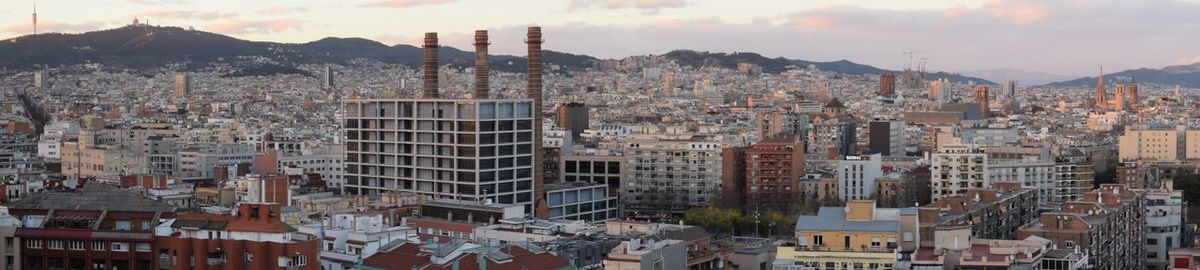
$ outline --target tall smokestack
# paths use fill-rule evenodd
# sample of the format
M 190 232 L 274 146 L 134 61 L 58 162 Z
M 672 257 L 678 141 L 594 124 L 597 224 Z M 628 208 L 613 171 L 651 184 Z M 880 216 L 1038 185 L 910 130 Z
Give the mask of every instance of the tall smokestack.
M 438 58 L 437 54 L 438 48 L 438 42 L 437 33 L 433 32 L 425 33 L 424 46 L 423 79 L 422 98 L 439 98 L 438 87 Z
M 489 80 L 488 44 L 488 35 L 486 30 L 475 30 L 475 65 L 474 69 L 475 75 L 475 99 L 485 99 L 489 98 Z
M 526 43 L 528 48 L 527 63 L 527 96 L 533 101 L 533 114 L 534 186 L 534 212 L 536 217 L 543 218 L 548 218 L 548 209 L 542 194 L 544 182 L 544 177 L 542 139 L 542 55 L 541 46 L 542 42 L 541 27 L 532 26 L 528 28 Z

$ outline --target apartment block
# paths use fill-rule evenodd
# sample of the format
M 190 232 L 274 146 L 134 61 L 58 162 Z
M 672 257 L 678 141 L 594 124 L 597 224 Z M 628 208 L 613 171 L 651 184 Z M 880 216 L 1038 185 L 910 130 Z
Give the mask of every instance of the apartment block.
M 373 195 L 389 191 L 407 191 L 430 197 L 472 201 L 490 200 L 498 203 L 522 205 L 531 213 L 534 201 L 534 152 L 532 102 L 527 99 L 451 100 L 447 99 L 378 99 L 374 100 L 349 100 L 344 103 L 345 119 L 345 192 L 350 194 Z
M 1145 247 L 1147 218 L 1146 211 L 1146 195 L 1144 191 L 1132 189 L 1120 184 L 1103 184 L 1100 188 L 1083 194 L 1082 200 L 1065 203 L 1060 211 L 1042 213 L 1038 221 L 1024 225 L 1018 230 L 1017 239 L 1023 239 L 1033 235 L 1052 240 L 1060 248 L 1077 248 L 1085 251 L 1088 256 L 1088 268 L 1097 269 L 1143 269 L 1147 258 Z
M 931 169 L 932 199 L 936 201 L 943 197 L 964 194 L 967 189 L 976 188 L 984 188 L 989 186 L 988 169 L 988 156 L 983 150 L 965 145 L 945 145 L 932 155 L 931 159 L 932 164 Z
M 1017 160 L 989 160 L 987 167 L 987 172 L 988 182 L 993 186 L 999 183 L 1014 183 L 1026 188 L 1030 188 L 1037 194 L 1038 204 L 1049 204 L 1053 194 L 1059 184 L 1057 180 L 1057 165 L 1053 160 L 1043 159 L 1026 158 Z
M 1186 126 L 1147 126 L 1128 126 L 1118 138 L 1119 146 L 1119 161 L 1131 161 L 1144 160 L 1164 162 L 1173 162 L 1186 157 L 1186 134 L 1200 135 L 1200 133 L 1186 131 Z
M 786 209 L 797 200 L 800 180 L 803 176 L 805 167 L 803 142 L 795 137 L 778 137 L 761 141 L 750 146 L 744 153 L 746 172 L 743 194 L 749 206 L 777 207 L 781 209 Z
M 944 197 L 940 200 L 929 205 L 919 208 L 921 235 L 925 237 L 933 237 L 935 228 L 950 225 L 966 225 L 973 237 L 983 239 L 1014 239 L 1019 228 L 1023 225 L 1036 220 L 1039 208 L 1037 190 L 1033 189 L 1023 188 L 1018 183 L 994 183 L 993 188 L 983 189 L 969 189 L 962 195 Z M 935 242 L 933 238 L 926 238 L 922 243 L 931 244 Z
M 882 158 L 880 153 L 864 156 L 847 156 L 843 159 L 834 162 L 836 167 L 835 176 L 838 180 L 839 194 L 840 199 L 844 201 L 868 199 L 876 196 L 877 179 L 883 177 Z
M 627 211 L 665 211 L 683 213 L 688 207 L 705 206 L 713 202 L 722 185 L 722 143 L 701 135 L 688 135 L 684 136 L 657 137 L 633 139 L 625 145 L 626 167 L 623 171 L 621 196 Z
M 1146 218 L 1145 238 L 1146 267 L 1156 269 L 1167 269 L 1169 263 L 1168 259 L 1171 250 L 1186 247 L 1184 241 L 1181 237 L 1185 227 L 1183 214 L 1186 207 L 1183 201 L 1183 192 L 1178 190 L 1159 189 L 1146 192 Z

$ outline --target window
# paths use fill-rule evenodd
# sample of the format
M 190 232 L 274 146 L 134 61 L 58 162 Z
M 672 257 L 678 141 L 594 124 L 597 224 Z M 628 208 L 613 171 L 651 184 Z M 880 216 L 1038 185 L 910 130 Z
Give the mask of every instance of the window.
M 82 240 L 73 240 L 69 242 L 68 243 L 68 249 L 73 250 L 84 250 L 84 244 Z
M 247 250 L 245 250 L 244 253 L 244 258 L 245 262 L 253 262 L 253 254 L 251 253 Z
M 871 246 L 874 247 L 878 247 L 882 244 L 881 243 L 880 237 L 872 237 L 871 240 Z
M 823 237 L 824 236 L 818 235 L 814 235 L 813 238 L 813 245 L 816 246 L 824 246 Z
M 38 249 L 42 248 L 44 243 L 42 242 L 43 240 L 32 239 L 30 240 L 26 240 L 27 248 L 31 248 Z
M 307 265 L 307 256 L 301 255 L 297 255 L 299 256 L 295 256 L 291 257 L 291 261 L 290 261 L 288 266 L 303 266 Z
M 135 248 L 136 251 L 141 252 L 147 252 L 151 251 L 151 244 L 149 243 L 136 243 Z
M 100 251 L 105 250 L 106 243 L 103 241 L 91 241 L 91 249 L 93 250 Z
M 129 248 L 127 243 L 119 242 L 112 242 L 111 246 L 111 250 L 114 251 L 128 251 L 128 247 Z
M 1157 245 L 1158 243 L 1158 239 L 1153 238 L 1150 238 L 1146 239 L 1146 244 L 1149 245 Z
M 913 241 L 913 236 L 912 232 L 904 232 L 903 235 L 903 241 L 910 242 L 908 241 Z
M 126 231 L 131 229 L 131 222 L 127 220 L 116 220 L 114 224 L 114 229 L 117 230 L 126 230 Z
M 14 238 L 12 237 L 6 237 L 5 240 L 5 250 L 12 251 L 14 250 Z
M 63 249 L 63 241 L 61 240 L 49 240 L 48 243 L 47 247 L 50 249 L 54 249 L 59 250 Z

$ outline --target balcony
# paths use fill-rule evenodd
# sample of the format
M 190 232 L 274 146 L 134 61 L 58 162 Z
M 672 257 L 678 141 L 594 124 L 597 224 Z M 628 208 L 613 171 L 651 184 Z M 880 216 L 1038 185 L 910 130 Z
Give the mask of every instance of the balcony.
M 875 253 L 894 253 L 896 250 L 896 248 L 883 247 L 875 247 L 861 246 L 856 248 L 854 247 L 838 247 L 816 246 L 796 246 L 795 249 L 797 251 L 806 251 L 829 252 L 852 252 Z
M 1146 224 L 1149 226 L 1177 226 L 1181 224 L 1180 216 L 1176 215 L 1164 215 L 1160 216 L 1146 216 Z

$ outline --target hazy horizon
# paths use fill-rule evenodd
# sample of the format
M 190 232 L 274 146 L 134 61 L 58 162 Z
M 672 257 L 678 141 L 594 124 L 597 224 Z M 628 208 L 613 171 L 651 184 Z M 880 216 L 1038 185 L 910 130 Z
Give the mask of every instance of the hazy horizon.
M 285 2 L 193 1 L 111 0 L 76 2 L 38 0 L 38 32 L 75 33 L 119 27 L 137 18 L 154 25 L 188 27 L 249 40 L 297 43 L 314 41 L 326 37 L 361 37 L 389 44 L 417 44 L 423 32 L 439 32 L 443 45 L 470 50 L 470 33 L 476 29 L 492 30 L 492 53 L 523 55 L 523 28 L 529 25 L 542 25 L 547 38 L 546 49 L 609 58 L 663 53 L 676 49 L 722 52 L 756 52 L 765 56 L 818 61 L 847 60 L 886 69 L 901 69 L 909 59 L 903 52 L 913 51 L 916 59 L 924 58 L 930 70 L 954 72 L 1011 69 L 1068 76 L 1093 76 L 1099 64 L 1112 72 L 1128 69 L 1152 68 L 1200 62 L 1200 36 L 1185 34 L 1200 32 L 1200 2 L 1183 0 L 1115 1 L 1004 1 L 861 1 L 843 4 L 836 1 L 757 1 L 637 0 L 503 1 L 437 0 L 345 1 L 334 3 L 311 0 Z M 7 39 L 32 33 L 31 17 L 34 1 L 7 1 L 0 4 L 0 35 Z

